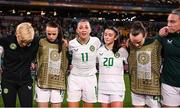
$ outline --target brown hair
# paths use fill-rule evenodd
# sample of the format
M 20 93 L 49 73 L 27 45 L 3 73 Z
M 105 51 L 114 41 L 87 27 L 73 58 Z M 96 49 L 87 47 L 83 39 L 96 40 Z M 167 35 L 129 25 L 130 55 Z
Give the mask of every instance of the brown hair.
M 143 34 L 143 37 L 145 37 L 147 33 L 147 32 L 142 22 L 140 21 L 135 21 L 132 25 L 130 30 L 130 34 L 133 34 L 131 35 L 136 36 L 141 33 Z
M 59 28 L 58 29 L 58 37 L 57 35 L 58 43 L 58 52 L 60 53 L 62 51 L 62 47 L 63 41 L 62 42 L 63 34 L 62 29 L 60 25 L 57 23 L 53 21 L 51 21 L 47 23 L 46 26 L 47 27 Z
M 118 38 L 114 41 L 113 49 L 112 50 L 115 55 L 116 51 L 117 53 L 120 47 L 120 36 L 118 31 L 117 28 L 116 28 L 112 26 L 107 26 L 104 31 L 107 29 L 109 29 L 115 32 L 115 36 Z M 103 39 L 103 43 L 106 43 L 104 41 L 104 37 Z

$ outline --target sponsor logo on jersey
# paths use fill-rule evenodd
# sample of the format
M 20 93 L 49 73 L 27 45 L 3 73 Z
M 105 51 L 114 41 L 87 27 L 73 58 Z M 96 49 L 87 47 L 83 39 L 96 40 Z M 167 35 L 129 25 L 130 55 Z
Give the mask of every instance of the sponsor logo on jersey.
M 31 90 L 32 88 L 32 86 L 28 86 L 28 89 Z
M 75 52 L 79 51 L 77 50 L 79 49 L 74 49 Z
M 104 54 L 101 52 L 98 54 L 101 56 Z
M 18 47 L 17 46 L 15 43 L 11 43 L 9 47 L 10 47 L 10 49 L 14 50 Z
M 167 40 L 168 45 L 169 44 L 172 44 L 173 40 Z
M 95 48 L 92 44 L 89 49 L 90 49 L 90 51 L 94 52 L 95 50 Z

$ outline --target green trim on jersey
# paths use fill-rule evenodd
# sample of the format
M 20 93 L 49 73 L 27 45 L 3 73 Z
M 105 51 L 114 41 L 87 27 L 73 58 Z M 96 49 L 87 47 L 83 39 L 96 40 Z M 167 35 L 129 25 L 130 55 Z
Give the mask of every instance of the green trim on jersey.
M 79 38 L 76 38 L 78 43 L 82 45 L 84 45 L 80 42 Z M 88 40 L 86 43 L 83 44 L 88 44 L 89 40 L 90 42 L 90 36 Z

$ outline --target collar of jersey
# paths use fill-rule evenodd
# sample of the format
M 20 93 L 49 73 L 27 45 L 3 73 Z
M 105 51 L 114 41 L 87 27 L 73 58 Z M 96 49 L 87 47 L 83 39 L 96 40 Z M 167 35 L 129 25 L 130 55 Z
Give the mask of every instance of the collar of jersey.
M 80 39 L 76 38 L 79 44 L 80 43 L 82 45 L 84 45 L 78 40 Z M 89 39 L 86 43 L 84 43 L 86 46 L 87 44 L 90 40 L 90 36 Z
M 112 51 L 112 49 L 109 49 L 105 46 L 107 45 L 104 45 L 105 49 L 109 50 L 107 51 Z

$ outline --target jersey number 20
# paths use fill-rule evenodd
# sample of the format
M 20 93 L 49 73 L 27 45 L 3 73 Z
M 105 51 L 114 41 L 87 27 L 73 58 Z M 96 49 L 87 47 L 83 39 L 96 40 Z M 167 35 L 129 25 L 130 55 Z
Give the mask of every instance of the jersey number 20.
M 114 58 L 110 57 L 111 58 L 106 58 L 105 56 L 104 60 L 105 60 L 103 63 L 104 66 L 113 66 L 114 60 Z

